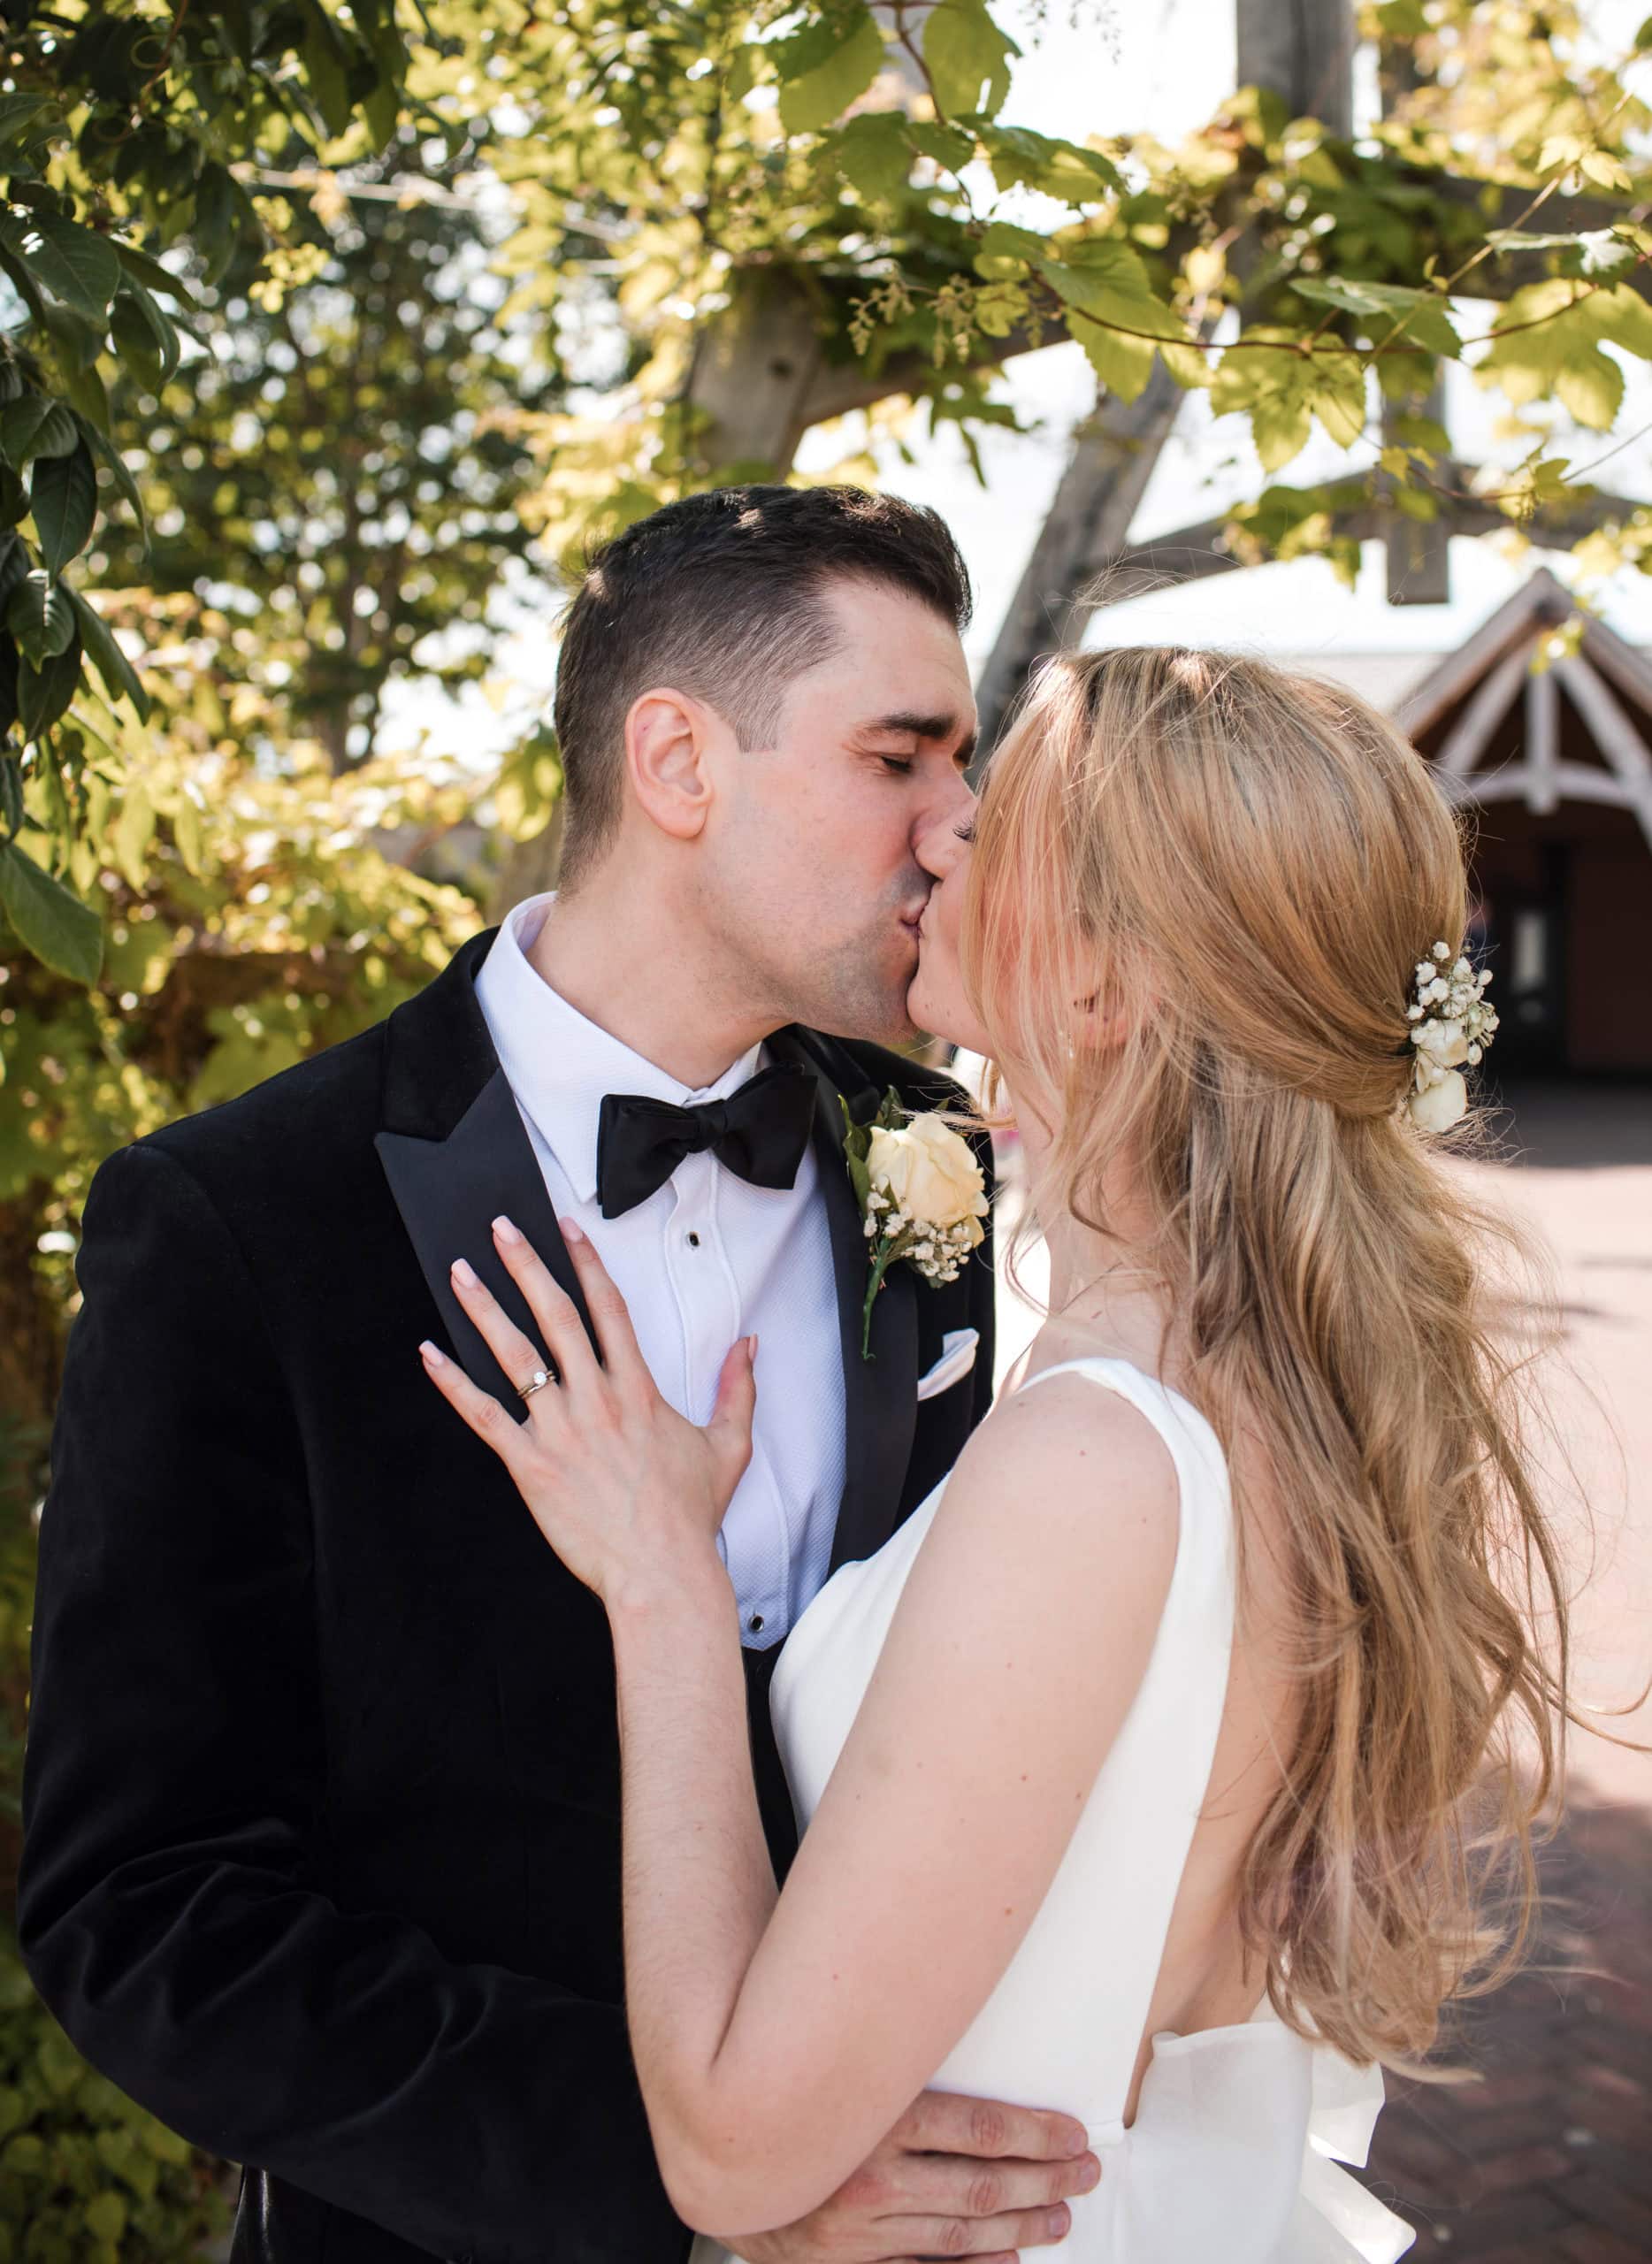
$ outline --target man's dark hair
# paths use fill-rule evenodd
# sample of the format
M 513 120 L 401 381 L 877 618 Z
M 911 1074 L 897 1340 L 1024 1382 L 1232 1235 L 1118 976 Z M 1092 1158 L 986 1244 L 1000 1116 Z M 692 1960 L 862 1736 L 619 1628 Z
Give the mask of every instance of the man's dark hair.
M 669 685 L 704 701 L 727 721 L 743 751 L 773 743 L 791 679 L 830 657 L 842 640 L 823 597 L 831 580 L 859 577 L 911 593 L 961 632 L 973 609 L 967 570 L 946 524 L 933 509 L 847 485 L 805 488 L 753 484 L 697 493 L 664 506 L 587 555 L 580 584 L 565 610 L 554 709 L 567 797 L 561 880 L 567 886 L 614 836 L 623 800 L 623 722 L 635 698 L 652 685 Z

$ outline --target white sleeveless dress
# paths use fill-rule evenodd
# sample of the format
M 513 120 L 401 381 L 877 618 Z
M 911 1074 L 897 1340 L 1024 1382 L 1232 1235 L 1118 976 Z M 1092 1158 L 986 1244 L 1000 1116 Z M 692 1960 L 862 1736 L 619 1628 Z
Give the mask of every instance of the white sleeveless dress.
M 1041 1370 L 1022 1390 L 1059 1373 L 1081 1373 L 1130 1401 L 1162 1435 L 1174 1460 L 1180 1490 L 1180 1531 L 1172 1580 L 1143 1683 L 1083 1809 L 1070 1844 L 1028 1933 L 990 1998 L 927 2087 L 1067 2112 L 1083 2123 L 1104 2169 L 1098 2189 L 1072 2201 L 1072 2230 L 1051 2252 L 1072 2264 L 1394 2264 L 1416 2234 L 1335 2163 L 1363 2163 L 1384 2093 L 1380 2069 L 1360 2070 L 1327 2046 L 1304 2041 L 1262 2006 L 1248 2023 L 1182 2034 L 1157 2032 L 1132 2126 L 1121 2118 L 1196 1820 L 1205 1799 L 1226 1695 L 1235 1615 L 1234 1527 L 1227 1465 L 1215 1433 L 1189 1402 L 1126 1361 L 1089 1357 Z M 853 1725 L 909 1572 L 945 1492 L 945 1480 L 874 1556 L 842 1565 L 796 1622 L 772 1679 L 771 1712 L 800 1828 L 806 1829 Z M 730 2264 L 730 2252 L 701 2235 L 689 2264 Z

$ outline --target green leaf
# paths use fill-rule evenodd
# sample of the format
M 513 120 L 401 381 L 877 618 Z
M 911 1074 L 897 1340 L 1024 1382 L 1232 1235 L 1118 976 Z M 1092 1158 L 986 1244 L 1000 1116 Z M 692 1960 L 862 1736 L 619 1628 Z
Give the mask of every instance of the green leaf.
M 1312 431 L 1312 412 L 1301 393 L 1281 391 L 1278 395 L 1258 401 L 1251 407 L 1250 417 L 1254 443 L 1264 469 L 1273 472 L 1292 460 L 1305 447 Z
M 9 151 L 45 128 L 62 124 L 61 111 L 54 98 L 32 94 L 7 93 L 0 96 L 0 151 Z M 56 120 L 49 120 L 42 114 L 57 110 Z
M 1153 294 L 1142 260 L 1131 247 L 1114 238 L 1095 238 L 1069 249 L 1065 261 L 1040 260 L 1039 271 L 1076 317 L 1070 325 L 1103 386 L 1126 403 L 1136 399 L 1151 371 L 1155 340 L 1163 338 L 1185 344 L 1186 332 L 1171 310 Z
M 131 504 L 142 537 L 145 559 L 149 557 L 150 547 L 147 517 L 140 493 L 130 471 L 114 441 L 94 424 L 83 418 L 79 420 L 80 429 L 113 472 L 118 488 Z M 0 453 L 4 453 L 4 416 L 0 413 Z
M 123 267 L 152 291 L 169 295 L 181 303 L 198 309 L 201 302 L 192 285 L 138 247 L 117 239 L 111 239 L 111 245 Z
M 194 236 L 203 260 L 207 282 L 216 285 L 228 267 L 241 238 L 244 211 L 244 193 L 223 164 L 215 162 L 204 165 L 196 186 Z
M 39 392 L 28 391 L 0 409 L 0 456 L 19 471 L 37 455 L 68 455 L 77 445 L 77 431 L 73 413 L 63 404 Z
M 141 784 L 134 784 L 126 792 L 111 840 L 116 864 L 134 891 L 141 893 L 149 881 L 148 851 L 156 830 L 156 811 Z
M 923 32 L 922 52 L 938 112 L 945 118 L 995 117 L 1007 98 L 1010 84 L 1010 59 L 1021 50 L 992 19 L 983 0 L 940 0 L 930 12 Z
M 945 171 L 957 172 L 971 161 L 976 150 L 973 134 L 937 120 L 907 120 L 906 129 L 909 138 L 921 153 Z
M 1365 367 L 1352 351 L 1320 344 L 1311 353 L 1302 351 L 1298 333 L 1280 327 L 1256 326 L 1224 352 L 1210 382 L 1213 414 L 1248 413 L 1263 468 L 1273 472 L 1289 462 L 1306 443 L 1316 413 L 1330 437 L 1346 447 L 1362 434 L 1365 419 Z
M 846 1148 L 845 1152 L 846 1166 L 860 1208 L 864 1212 L 870 1189 L 869 1176 L 866 1162 L 863 1157 Z
M 18 583 L 23 579 L 30 569 L 30 554 L 24 541 L 13 532 L 7 531 L 0 534 L 0 618 L 4 617 L 4 603 Z
M 137 2126 L 140 2138 L 146 2152 L 157 2160 L 181 2167 L 189 2163 L 191 2150 L 187 2141 L 152 2115 L 145 2114 Z
M 1302 297 L 1355 314 L 1371 333 L 1373 344 L 1380 345 L 1403 325 L 1403 339 L 1422 349 L 1455 358 L 1461 351 L 1461 341 L 1447 314 L 1445 299 L 1439 294 L 1417 288 L 1336 277 L 1293 279 L 1293 287 Z
M 127 2221 L 127 2206 L 123 2197 L 110 2189 L 94 2195 L 85 2205 L 83 2214 L 87 2227 L 101 2240 L 119 2244 L 125 2231 Z
M 1569 233 L 1546 233 L 1511 229 L 1488 232 L 1486 241 L 1500 253 L 1548 249 L 1577 255 L 1579 272 L 1587 276 L 1604 275 L 1634 264 L 1639 255 L 1633 241 L 1610 228 Z
M 158 389 L 175 373 L 180 358 L 180 347 L 176 328 L 152 295 L 142 285 L 129 278 L 123 284 L 111 310 L 111 331 L 124 356 L 135 363 L 140 374 L 153 389 Z
M 844 175 L 860 194 L 877 202 L 892 202 L 907 186 L 914 156 L 900 112 L 876 111 L 857 115 L 845 125 L 837 135 L 838 165 Z
M 1620 364 L 1597 350 L 1558 371 L 1553 386 L 1556 397 L 1577 422 L 1589 429 L 1604 432 L 1611 427 L 1622 402 L 1625 380 Z
M 80 629 L 84 651 L 101 677 L 112 701 L 124 694 L 130 700 L 141 720 L 148 720 L 150 702 L 141 681 L 108 623 L 80 592 L 69 587 L 68 593 Z
M 107 435 L 110 426 L 110 410 L 107 392 L 100 371 L 94 366 L 78 373 L 66 376 L 65 382 L 65 398 L 71 409 Z
M 61 2098 L 75 2088 L 84 2075 L 85 2063 L 65 2032 L 50 2028 L 42 2038 L 37 2053 L 41 2072 L 50 2090 L 55 2097 Z
M 54 578 L 84 549 L 93 532 L 96 509 L 96 480 L 90 448 L 83 440 L 77 440 L 76 448 L 67 455 L 36 458 L 30 486 L 30 505 L 45 566 Z
M 48 2168 L 45 2144 L 36 2134 L 26 2131 L 12 2136 L 0 2153 L 0 2168 L 24 2176 L 40 2176 Z M 7 911 L 11 912 L 7 877 L 8 860 L 17 859 L 28 861 L 14 845 L 7 844 L 0 853 L 0 900 L 4 901 Z M 31 941 L 19 927 L 19 932 L 27 945 Z
M 36 739 L 66 712 L 80 685 L 81 655 L 77 638 L 61 653 L 49 656 L 37 669 L 25 661 L 19 669 L 17 692 L 19 723 L 27 739 Z
M 348 56 L 336 27 L 324 7 L 312 1 L 303 8 L 305 28 L 302 51 L 307 84 L 330 134 L 342 135 L 351 123 L 353 112 L 348 78 Z
M 1048 239 L 1034 231 L 1009 223 L 995 222 L 987 226 L 973 263 L 976 273 L 990 280 L 1014 279 L 1024 276 L 1029 269 L 1037 270 L 1049 249 Z
M 66 650 L 74 639 L 76 622 L 68 591 L 49 573 L 37 568 L 26 575 L 11 593 L 6 605 L 5 625 L 16 639 L 23 656 L 34 666 Z
M 1102 153 L 1061 139 L 1046 136 L 1027 128 L 989 126 L 982 128 L 982 142 L 991 165 L 996 184 L 1001 191 L 1018 185 L 1030 187 L 1075 205 L 1094 203 L 1123 186 L 1117 167 Z
M 723 79 L 723 92 L 725 103 L 730 105 L 743 102 L 756 82 L 757 68 L 762 51 L 760 42 L 747 40 L 736 49 Z
M 42 868 L 13 841 L 0 845 L 0 902 L 22 943 L 42 963 L 89 988 L 101 973 L 103 941 L 102 923 L 96 913 Z M 20 2135 L 11 2139 L 1 2160 L 8 2167 L 25 2168 L 13 2153 L 25 2142 Z
M 778 109 L 782 125 L 788 134 L 818 131 L 829 125 L 870 87 L 884 64 L 884 42 L 877 24 L 864 6 L 858 6 L 840 19 L 813 23 L 792 37 L 770 43 L 769 51 L 781 83 Z
M 1652 308 L 1640 294 L 1627 285 L 1620 284 L 1597 291 L 1592 304 L 1602 339 L 1644 359 L 1652 359 Z
M 54 296 L 96 322 L 104 318 L 120 281 L 120 263 L 113 246 L 103 236 L 60 215 L 35 213 L 27 226 L 40 241 L 22 254 L 38 279 Z
M 93 319 L 52 298 L 45 296 L 42 302 L 42 323 L 51 340 L 59 372 L 67 380 L 94 366 L 103 347 L 107 324 L 103 317 Z

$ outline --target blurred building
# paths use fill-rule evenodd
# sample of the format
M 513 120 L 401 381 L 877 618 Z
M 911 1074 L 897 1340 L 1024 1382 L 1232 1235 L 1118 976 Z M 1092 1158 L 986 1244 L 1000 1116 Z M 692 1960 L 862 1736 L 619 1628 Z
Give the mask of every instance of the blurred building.
M 1476 958 L 1487 953 L 1496 975 L 1498 1074 L 1652 1075 L 1652 660 L 1602 624 L 1582 616 L 1581 632 L 1562 633 L 1575 612 L 1571 593 L 1542 569 L 1448 657 L 1387 653 L 1273 658 L 1346 684 L 1394 715 L 1473 821 L 1472 870 L 1479 902 L 1471 934 Z

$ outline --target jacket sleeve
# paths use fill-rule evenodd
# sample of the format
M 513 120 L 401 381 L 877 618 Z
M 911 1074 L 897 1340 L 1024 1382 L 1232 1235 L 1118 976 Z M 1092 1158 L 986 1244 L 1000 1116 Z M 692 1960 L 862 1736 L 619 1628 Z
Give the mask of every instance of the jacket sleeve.
M 84 1302 L 71 1327 L 41 1528 L 19 1896 L 19 1944 L 40 1994 L 87 2059 L 190 2142 L 237 2163 L 256 2165 L 437 2256 L 509 2264 L 614 2257 L 676 2260 L 689 2244 L 659 2181 L 621 2010 L 497 1965 L 454 1963 L 418 1926 L 388 1912 L 341 1910 L 322 1889 L 325 1745 L 312 1610 L 310 1520 L 300 1447 L 275 1349 L 237 1245 L 187 1167 L 148 1141 L 109 1157 L 88 1189 L 78 1271 Z

